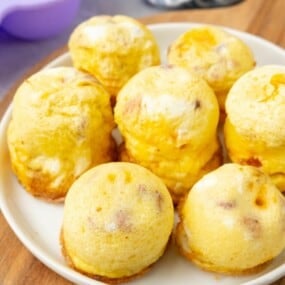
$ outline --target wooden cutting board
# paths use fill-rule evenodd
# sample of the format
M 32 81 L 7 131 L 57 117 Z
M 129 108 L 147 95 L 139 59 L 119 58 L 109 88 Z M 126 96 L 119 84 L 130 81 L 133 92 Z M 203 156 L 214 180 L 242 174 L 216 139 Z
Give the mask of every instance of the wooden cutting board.
M 224 8 L 205 10 L 191 10 L 173 11 L 139 19 L 146 24 L 169 22 L 183 22 L 187 21 L 222 25 L 258 35 L 279 45 L 284 48 L 285 46 L 285 19 L 284 15 L 285 7 L 285 0 L 275 0 L 271 1 L 265 0 L 247 0 L 237 5 Z M 6 222 L 2 214 L 0 212 L 0 285 L 30 285 L 34 284 L 49 285 L 70 285 L 71 283 L 50 270 L 34 257 L 19 241 Z M 18 85 L 22 82 L 24 78 L 34 73 L 56 57 L 67 51 L 67 47 L 63 47 L 46 58 L 35 66 L 8 91 L 0 107 L 0 118 L 1 118 L 10 102 Z M 285 278 L 274 283 L 274 285 L 285 285 Z

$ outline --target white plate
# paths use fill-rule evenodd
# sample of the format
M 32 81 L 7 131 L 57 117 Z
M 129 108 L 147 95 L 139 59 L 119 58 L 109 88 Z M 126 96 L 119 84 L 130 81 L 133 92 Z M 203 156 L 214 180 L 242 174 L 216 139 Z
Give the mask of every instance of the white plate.
M 69 268 L 66 264 L 61 254 L 59 242 L 59 231 L 61 226 L 63 209 L 63 205 L 50 204 L 37 199 L 28 194 L 18 183 L 11 171 L 7 146 L 6 141 L 6 130 L 11 114 L 11 105 L 2 119 L 0 130 L 0 206 L 5 217 L 11 227 L 15 233 L 22 242 L 36 257 L 53 270 L 67 279 L 77 284 L 97 285 L 102 283 L 89 278 Z M 285 275 L 285 251 L 277 258 L 263 271 L 258 274 L 241 277 L 231 277 L 205 272 L 194 266 L 179 255 L 173 246 L 166 253 L 164 257 L 145 275 L 129 284 L 144 284 L 153 285 L 157 284 L 172 285 L 198 284 L 209 285 L 217 284 L 222 285 L 233 285 L 237 284 L 250 285 L 257 284 L 255 285 L 269 284 Z M 241 32 L 229 29 L 233 33 L 244 40 L 253 50 L 258 65 L 269 64 L 285 64 L 285 54 L 284 50 L 263 39 Z M 165 24 L 151 25 L 150 28 L 154 33 L 160 45 L 163 58 L 165 59 L 165 55 L 168 45 L 183 32 L 192 27 L 199 24 L 179 23 L 173 24 Z M 64 54 L 49 64 L 48 67 L 62 65 L 67 66 L 71 64 L 70 58 L 68 54 Z

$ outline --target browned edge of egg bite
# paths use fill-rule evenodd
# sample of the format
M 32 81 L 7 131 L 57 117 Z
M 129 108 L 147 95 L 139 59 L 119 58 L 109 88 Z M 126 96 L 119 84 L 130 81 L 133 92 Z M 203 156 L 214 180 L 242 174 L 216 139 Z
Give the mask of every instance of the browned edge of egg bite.
M 41 184 L 38 179 L 34 177 L 35 178 L 29 179 L 32 183 L 28 183 L 29 187 L 23 185 L 26 185 L 26 183 L 20 179 L 20 175 L 18 175 L 18 172 L 16 168 L 12 165 L 11 166 L 13 171 L 18 182 L 26 191 L 29 194 L 37 199 L 41 200 L 45 202 L 54 203 L 63 203 L 65 199 L 66 193 L 62 192 L 62 195 L 58 195 L 58 193 L 53 193 L 56 195 L 52 195 L 50 194 L 52 193 L 48 192 L 43 193 L 41 189 Z M 71 177 L 71 181 L 75 180 Z M 41 182 L 43 182 L 42 179 Z M 37 191 L 34 190 L 37 189 Z
M 230 276 L 244 276 L 258 273 L 265 269 L 272 261 L 273 259 L 266 261 L 265 262 L 254 267 L 242 270 L 235 270 L 229 271 L 225 269 L 219 269 L 215 268 L 215 270 L 212 270 L 207 266 L 204 265 L 207 264 L 207 261 L 203 262 L 198 259 L 196 259 L 197 254 L 190 250 L 188 252 L 183 249 L 183 247 L 182 243 L 187 240 L 183 227 L 183 222 L 179 221 L 176 227 L 174 236 L 174 240 L 176 247 L 177 247 L 180 254 L 189 261 L 191 261 L 198 268 L 206 272 L 225 275 Z
M 62 195 L 58 195 L 58 191 L 56 191 L 53 196 L 52 194 L 52 190 L 51 192 L 44 192 L 40 189 L 42 189 L 41 183 L 45 184 L 43 180 L 39 181 L 36 176 L 30 179 L 31 183 L 28 183 L 29 187 L 23 185 L 27 184 L 19 178 L 21 176 L 17 174 L 17 169 L 12 166 L 11 166 L 13 171 L 15 174 L 18 182 L 27 192 L 27 193 L 40 200 L 45 202 L 59 204 L 63 203 L 65 200 L 66 195 L 73 182 L 77 179 L 83 174 L 95 165 L 92 165 L 77 177 L 70 177 L 69 179 L 71 182 L 69 186 L 67 188 L 67 192 L 62 192 L 61 191 Z M 118 146 L 114 139 L 113 138 L 109 141 L 111 141 L 110 152 L 110 154 L 112 158 L 112 162 L 118 161 Z M 37 189 L 36 191 L 34 190 Z
M 163 253 L 160 258 L 139 272 L 133 275 L 119 278 L 109 278 L 104 276 L 93 274 L 88 273 L 76 268 L 67 252 L 65 248 L 65 245 L 62 228 L 61 228 L 59 237 L 60 241 L 61 251 L 65 260 L 69 266 L 70 267 L 76 271 L 95 280 L 103 282 L 107 284 L 111 284 L 112 285 L 125 283 L 138 278 L 142 276 L 148 272 L 163 256 L 167 250 L 170 246 L 171 243 L 174 239 L 174 235 L 171 234 L 168 241 L 166 245 Z
M 200 261 L 199 258 L 195 258 L 199 254 L 195 254 L 189 247 L 187 252 L 183 247 L 184 242 L 188 243 L 187 237 L 183 225 L 183 215 L 182 210 L 187 198 L 186 194 L 180 201 L 176 208 L 176 210 L 178 217 L 178 221 L 176 225 L 173 230 L 173 239 L 176 247 L 181 256 L 183 256 L 188 262 L 192 262 L 197 268 L 207 272 L 229 276 L 245 276 L 258 273 L 265 269 L 273 261 L 275 257 L 272 258 L 256 266 L 242 270 L 231 271 L 224 269 L 218 270 L 216 267 L 215 270 L 211 270 L 208 266 L 203 266 L 208 263 L 207 261 L 203 262 L 203 260 Z

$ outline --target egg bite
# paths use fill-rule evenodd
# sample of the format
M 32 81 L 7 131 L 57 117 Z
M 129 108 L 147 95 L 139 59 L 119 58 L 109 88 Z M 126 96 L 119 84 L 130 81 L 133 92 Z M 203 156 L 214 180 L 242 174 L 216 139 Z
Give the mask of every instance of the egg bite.
M 224 117 L 225 100 L 228 92 L 233 84 L 241 75 L 255 67 L 255 62 L 253 54 L 248 45 L 236 36 L 220 27 L 208 25 L 210 26 L 198 26 L 190 29 L 181 35 L 170 45 L 167 56 L 168 63 L 184 67 L 190 70 L 205 79 L 213 89 L 217 97 L 222 115 Z
M 148 27 L 133 18 L 126 16 L 118 15 L 112 16 L 104 15 L 102 16 L 95 16 L 82 23 L 74 29 L 70 37 L 68 44 L 69 49 L 72 60 L 75 67 L 88 72 L 97 78 L 114 98 L 123 85 L 127 82 L 129 78 L 142 69 L 149 66 L 158 65 L 160 62 L 160 54 L 159 47 L 154 36 Z
M 180 220 L 175 233 L 176 241 L 181 253 L 199 267 L 210 271 L 229 274 L 241 274 L 257 272 L 262 269 L 267 263 L 280 254 L 285 247 L 285 198 L 271 181 L 270 177 L 256 167 L 229 163 L 222 166 L 206 175 L 195 184 L 183 202 L 179 206 L 179 214 Z
M 70 67 L 57 67 L 42 70 L 25 80 L 16 91 L 12 104 L 12 118 L 9 124 L 7 134 L 7 141 L 13 170 L 20 182 L 27 191 L 36 196 L 50 201 L 63 200 L 71 184 L 85 171 L 95 165 L 115 159 L 116 155 L 115 143 L 111 135 L 112 130 L 115 126 L 110 101 L 110 95 L 94 77 Z
M 229 93 L 226 105 L 227 118 L 225 123 L 224 132 L 225 142 L 228 153 L 231 160 L 238 163 L 252 165 L 259 167 L 270 176 L 281 191 L 285 191 L 285 115 L 284 111 L 285 103 L 285 67 L 276 65 L 265 65 L 257 68 L 247 73 L 236 82 Z
M 162 180 L 146 169 L 138 165 L 125 162 L 114 162 L 102 164 L 91 169 L 82 175 L 71 187 L 65 200 L 63 220 L 61 234 L 61 243 L 64 256 L 71 267 L 91 277 L 111 284 L 127 281 L 146 272 L 164 253 L 173 228 L 174 220 L 174 211 L 171 197 Z
M 219 118 L 219 110 L 217 100 L 214 93 L 205 81 L 184 68 L 172 66 L 158 66 L 146 68 L 129 80 L 119 93 L 117 99 L 117 103 L 114 110 L 115 120 L 125 142 L 120 147 L 120 159 L 137 163 L 149 169 L 163 179 L 170 191 L 174 202 L 178 201 L 202 175 L 219 166 L 222 161 L 221 147 L 217 135 L 217 126 Z

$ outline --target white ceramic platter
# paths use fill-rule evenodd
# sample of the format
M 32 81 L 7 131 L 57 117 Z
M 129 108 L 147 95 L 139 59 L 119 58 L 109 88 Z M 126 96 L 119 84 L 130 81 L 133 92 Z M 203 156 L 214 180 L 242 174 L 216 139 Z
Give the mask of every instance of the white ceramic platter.
M 12 229 L 25 246 L 40 260 L 51 269 L 67 279 L 77 284 L 97 285 L 102 283 L 89 278 L 73 270 L 67 266 L 61 254 L 59 242 L 59 233 L 62 220 L 63 204 L 51 204 L 37 199 L 28 194 L 18 183 L 11 171 L 6 140 L 6 133 L 7 127 L 11 114 L 11 105 L 2 119 L 0 130 L 0 207 L 5 217 Z M 130 284 L 141 284 L 156 285 L 160 284 L 169 285 L 201 284 L 206 285 L 234 285 L 238 284 L 249 285 L 256 285 L 269 284 L 285 275 L 285 251 L 277 258 L 263 271 L 258 274 L 239 277 L 232 277 L 219 275 L 203 271 L 196 267 L 179 255 L 175 247 L 171 246 L 162 259 L 145 275 L 129 283 Z M 269 42 L 255 36 L 234 30 L 228 29 L 231 32 L 242 39 L 250 46 L 254 53 L 258 65 L 271 64 L 285 64 L 285 53 L 283 49 Z M 185 31 L 200 24 L 180 23 L 164 23 L 166 24 L 151 25 L 150 28 L 155 35 L 161 48 L 162 57 L 164 61 L 167 48 L 172 41 Z M 50 63 L 47 67 L 58 66 L 67 66 L 71 65 L 69 54 L 65 54 Z

